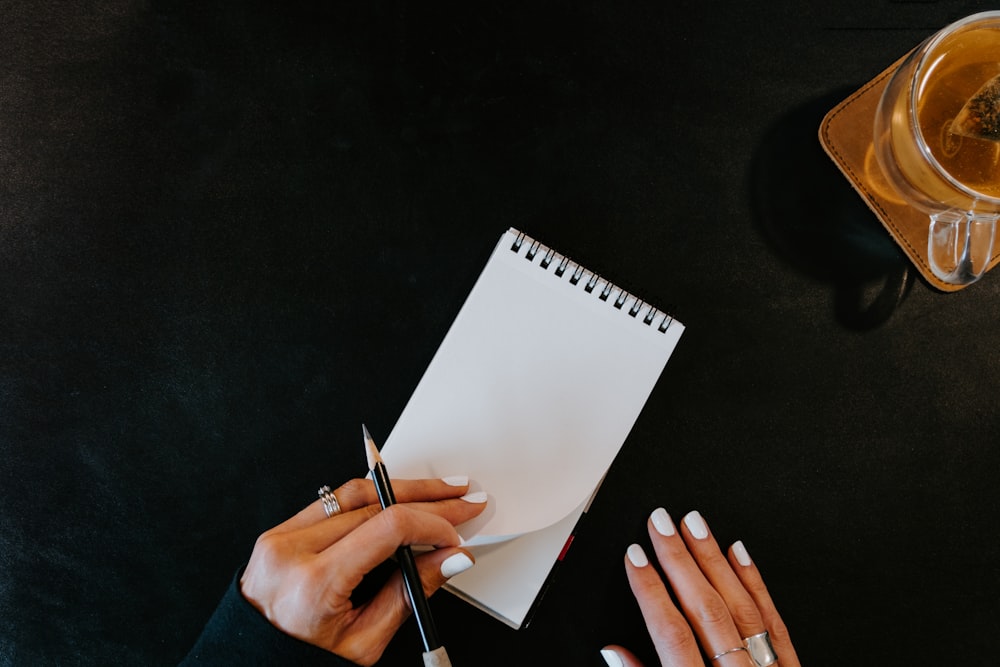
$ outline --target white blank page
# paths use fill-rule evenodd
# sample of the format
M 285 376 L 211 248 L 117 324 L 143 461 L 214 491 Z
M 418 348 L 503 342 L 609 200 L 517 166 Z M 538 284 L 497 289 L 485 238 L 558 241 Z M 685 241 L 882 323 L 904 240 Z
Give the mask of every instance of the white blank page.
M 504 234 L 380 452 L 393 477 L 414 478 L 467 474 L 489 497 L 489 510 L 479 519 L 459 528 L 464 538 L 473 542 L 493 542 L 545 528 L 569 516 L 593 492 L 625 440 L 683 330 L 683 325 L 512 229 Z M 523 238 L 517 252 L 511 250 L 519 238 Z M 586 292 L 587 283 L 595 283 L 594 291 Z

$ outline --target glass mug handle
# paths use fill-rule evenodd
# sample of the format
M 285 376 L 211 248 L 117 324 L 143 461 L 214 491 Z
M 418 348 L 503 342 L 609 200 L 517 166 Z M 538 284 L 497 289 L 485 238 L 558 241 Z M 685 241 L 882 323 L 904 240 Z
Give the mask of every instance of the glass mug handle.
M 999 215 L 978 214 L 951 210 L 930 215 L 928 254 L 931 269 L 938 278 L 950 284 L 967 285 L 979 279 L 985 271 L 992 257 L 995 232 Z

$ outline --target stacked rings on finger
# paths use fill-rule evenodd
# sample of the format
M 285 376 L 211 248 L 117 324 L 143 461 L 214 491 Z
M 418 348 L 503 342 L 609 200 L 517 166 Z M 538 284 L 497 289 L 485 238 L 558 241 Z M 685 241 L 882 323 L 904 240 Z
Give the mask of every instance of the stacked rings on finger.
M 341 509 L 339 502 L 329 486 L 325 485 L 318 490 L 318 495 L 322 501 L 325 513 L 328 518 L 340 513 Z
M 769 637 L 769 633 L 765 630 L 764 632 L 745 638 L 744 639 L 746 648 L 757 667 L 767 667 L 777 662 L 777 657 L 775 653 Z
M 709 660 L 715 661 L 727 655 L 738 652 L 743 651 L 747 651 L 747 648 L 741 646 L 726 650 L 714 656 Z

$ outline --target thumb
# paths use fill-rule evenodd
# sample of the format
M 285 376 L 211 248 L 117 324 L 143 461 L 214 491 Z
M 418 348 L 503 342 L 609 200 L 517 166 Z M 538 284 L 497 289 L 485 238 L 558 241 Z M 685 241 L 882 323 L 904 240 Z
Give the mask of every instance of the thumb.
M 416 560 L 425 595 L 430 596 L 452 577 L 471 568 L 476 563 L 470 552 L 461 548 L 440 548 L 418 556 Z
M 396 571 L 389 579 L 378 593 L 361 608 L 358 623 L 376 636 L 391 637 L 412 612 L 411 604 L 400 572 Z M 450 578 L 470 568 L 475 562 L 468 550 L 454 547 L 433 550 L 415 557 L 417 568 L 425 594 L 429 597 L 436 591 Z
M 628 650 L 618 645 L 608 645 L 601 650 L 601 654 L 608 666 L 609 667 L 643 667 L 641 662 Z

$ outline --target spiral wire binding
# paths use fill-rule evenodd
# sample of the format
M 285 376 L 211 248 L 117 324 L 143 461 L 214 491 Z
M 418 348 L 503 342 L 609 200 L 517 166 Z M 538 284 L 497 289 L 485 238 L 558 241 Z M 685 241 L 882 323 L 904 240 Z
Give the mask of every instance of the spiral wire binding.
M 539 268 L 547 270 L 558 257 L 558 262 L 552 274 L 558 278 L 563 278 L 570 264 L 575 264 L 575 268 L 568 278 L 569 284 L 577 286 L 585 274 L 591 274 L 584 285 L 584 291 L 592 294 L 602 279 L 604 284 L 598 294 L 599 300 L 607 302 L 613 292 L 617 289 L 617 295 L 611 304 L 620 311 L 631 297 L 635 301 L 626 312 L 635 319 L 645 307 L 649 308 L 641 320 L 642 324 L 653 327 L 656 320 L 661 319 L 655 327 L 661 333 L 666 333 L 674 319 L 671 315 L 654 307 L 607 280 L 603 280 L 599 275 L 572 261 L 568 256 L 562 255 L 522 232 L 516 231 L 517 235 L 510 249 L 514 254 L 519 254 L 526 241 L 528 246 L 523 258 L 533 263 L 537 255 L 542 252 L 542 257 L 537 264 Z

